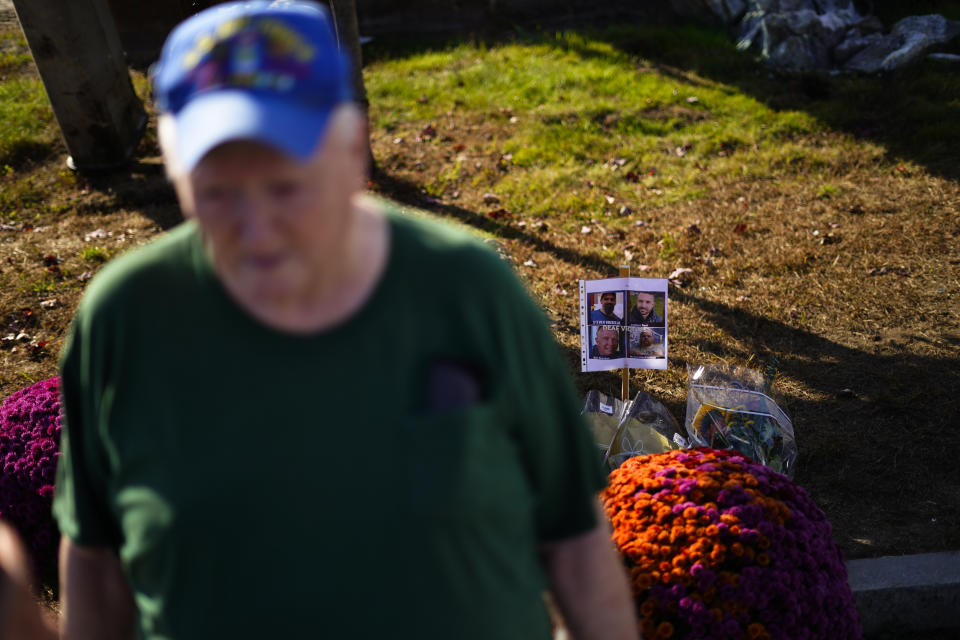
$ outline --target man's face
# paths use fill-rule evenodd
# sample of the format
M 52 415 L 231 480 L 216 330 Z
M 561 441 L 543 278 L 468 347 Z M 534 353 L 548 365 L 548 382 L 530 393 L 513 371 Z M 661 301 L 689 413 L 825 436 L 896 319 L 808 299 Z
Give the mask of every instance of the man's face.
M 652 331 L 648 330 L 644 330 L 640 332 L 640 345 L 645 348 L 654 345 L 654 335 Z
M 598 353 L 604 356 L 611 356 L 617 351 L 618 345 L 618 336 L 616 330 L 608 329 L 598 329 L 595 339 Z
M 612 293 L 604 293 L 601 297 L 601 306 L 604 314 L 608 315 L 612 315 L 616 304 L 616 294 Z
M 255 142 L 237 141 L 221 145 L 204 156 L 189 175 L 178 180 L 177 185 L 182 205 L 199 223 L 212 256 L 216 273 L 230 293 L 244 306 L 251 310 L 274 309 L 310 295 L 320 286 L 343 254 L 351 199 L 359 178 L 348 173 L 356 168 L 346 160 L 340 163 L 332 155 L 344 155 L 325 145 L 307 162 L 301 163 L 271 147 Z
M 654 310 L 654 297 L 652 293 L 637 293 L 636 308 L 642 316 L 646 317 Z

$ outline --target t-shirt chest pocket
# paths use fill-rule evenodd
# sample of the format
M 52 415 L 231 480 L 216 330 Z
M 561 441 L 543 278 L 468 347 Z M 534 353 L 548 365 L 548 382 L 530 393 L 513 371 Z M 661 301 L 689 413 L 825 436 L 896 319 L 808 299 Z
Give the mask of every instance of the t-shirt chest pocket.
M 445 411 L 412 416 L 405 421 L 400 434 L 403 454 L 400 461 L 403 472 L 400 476 L 411 515 L 448 519 L 485 519 L 498 516 L 515 517 L 518 512 L 529 508 L 531 500 L 519 453 L 515 443 L 493 404 L 483 403 Z

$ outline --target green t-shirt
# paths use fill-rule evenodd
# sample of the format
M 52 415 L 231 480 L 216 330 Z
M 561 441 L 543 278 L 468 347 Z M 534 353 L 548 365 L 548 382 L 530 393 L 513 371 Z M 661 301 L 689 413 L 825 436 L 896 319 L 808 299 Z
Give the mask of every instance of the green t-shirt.
M 548 639 L 549 625 L 542 601 L 545 578 L 536 556 L 538 542 L 571 536 L 594 527 L 593 497 L 604 481 L 564 363 L 539 311 L 507 265 L 464 233 L 416 218 L 390 213 L 391 245 L 387 270 L 366 305 L 348 322 L 308 337 L 265 328 L 235 304 L 215 278 L 197 226 L 189 221 L 147 246 L 109 263 L 90 285 L 76 315 L 62 361 L 65 425 L 54 510 L 63 533 L 80 545 L 116 548 L 136 599 L 143 637 L 156 639 L 263 637 Z M 439 362 L 468 363 L 484 398 L 459 408 L 432 410 L 426 404 Z

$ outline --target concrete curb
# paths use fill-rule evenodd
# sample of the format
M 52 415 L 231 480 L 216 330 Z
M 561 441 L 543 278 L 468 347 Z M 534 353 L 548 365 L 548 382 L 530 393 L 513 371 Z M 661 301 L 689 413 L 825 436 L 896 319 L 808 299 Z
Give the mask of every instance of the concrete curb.
M 854 595 L 865 637 L 878 639 L 915 638 L 918 633 L 934 632 L 943 636 L 960 638 L 960 551 L 852 560 L 847 562 L 848 580 Z

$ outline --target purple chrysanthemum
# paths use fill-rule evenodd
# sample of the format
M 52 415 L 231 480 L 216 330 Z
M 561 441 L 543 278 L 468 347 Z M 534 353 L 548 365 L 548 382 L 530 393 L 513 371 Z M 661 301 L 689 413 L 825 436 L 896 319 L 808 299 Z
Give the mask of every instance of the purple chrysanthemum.
M 51 509 L 57 462 L 60 455 L 59 446 L 61 426 L 59 378 L 55 377 L 37 383 L 13 393 L 0 404 L 0 517 L 10 523 L 21 534 L 29 551 L 38 575 L 44 575 L 55 569 L 59 534 L 51 513 Z

